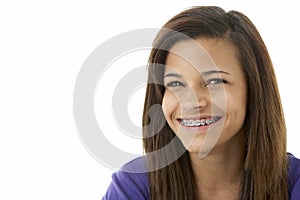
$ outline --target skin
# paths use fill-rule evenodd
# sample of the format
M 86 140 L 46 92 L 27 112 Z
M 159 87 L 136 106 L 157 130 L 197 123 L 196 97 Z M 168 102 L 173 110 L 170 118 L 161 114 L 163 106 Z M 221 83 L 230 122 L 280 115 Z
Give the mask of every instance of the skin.
M 163 99 L 162 106 L 165 117 L 170 127 L 179 138 L 190 154 L 192 165 L 199 194 L 199 199 L 238 199 L 243 166 L 245 136 L 243 128 L 246 113 L 247 97 L 247 85 L 244 74 L 237 58 L 235 48 L 229 42 L 219 39 L 209 39 L 197 38 L 196 43 L 201 45 L 203 49 L 199 48 L 193 40 L 182 41 L 175 44 L 171 49 L 167 57 L 164 82 L 166 88 Z M 214 117 L 217 121 L 202 128 L 185 126 L 182 122 L 182 119 L 208 119 Z

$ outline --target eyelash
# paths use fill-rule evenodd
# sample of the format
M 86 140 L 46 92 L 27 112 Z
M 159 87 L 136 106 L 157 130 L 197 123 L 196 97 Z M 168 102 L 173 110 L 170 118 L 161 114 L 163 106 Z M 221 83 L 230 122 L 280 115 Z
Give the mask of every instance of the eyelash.
M 173 81 L 166 84 L 167 87 L 176 87 L 183 86 L 184 87 L 185 86 L 182 82 L 178 81 Z
M 203 86 L 216 85 L 220 84 L 224 84 L 228 83 L 225 79 L 215 78 L 213 79 L 208 79 L 210 80 L 206 81 L 205 85 L 204 83 Z M 181 86 L 185 87 L 185 86 L 182 82 L 178 81 L 173 81 L 166 84 L 167 87 L 177 87 Z
M 224 84 L 229 83 L 225 80 L 220 78 L 213 78 L 215 79 L 210 79 L 203 85 L 206 86 L 207 86 L 211 84 L 214 85 L 220 84 Z M 214 82 L 213 84 L 211 83 Z

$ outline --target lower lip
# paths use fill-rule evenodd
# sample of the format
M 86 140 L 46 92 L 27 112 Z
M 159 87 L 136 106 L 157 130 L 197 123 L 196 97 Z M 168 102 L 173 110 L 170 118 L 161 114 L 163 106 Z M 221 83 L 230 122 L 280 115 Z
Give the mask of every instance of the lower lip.
M 181 120 L 178 120 L 180 124 L 183 129 L 191 132 L 200 132 L 207 131 L 209 127 L 215 124 L 222 119 L 218 119 L 218 120 L 208 125 L 198 126 L 186 126 L 182 124 Z

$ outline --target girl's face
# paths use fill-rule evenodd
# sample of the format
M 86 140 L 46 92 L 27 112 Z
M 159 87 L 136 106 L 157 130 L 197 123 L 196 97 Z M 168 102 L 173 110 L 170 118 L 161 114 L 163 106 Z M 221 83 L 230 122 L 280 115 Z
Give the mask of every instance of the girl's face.
M 234 136 L 243 134 L 243 126 L 246 113 L 247 93 L 247 86 L 244 74 L 238 60 L 235 55 L 235 48 L 230 43 L 220 39 L 205 39 L 201 38 L 194 41 L 190 40 L 182 41 L 175 44 L 171 49 L 167 57 L 164 78 L 165 91 L 162 104 L 164 114 L 168 124 L 173 131 L 179 138 L 188 151 L 193 152 L 198 152 L 203 156 L 207 155 L 210 151 L 217 147 L 234 145 L 233 138 L 242 138 Z

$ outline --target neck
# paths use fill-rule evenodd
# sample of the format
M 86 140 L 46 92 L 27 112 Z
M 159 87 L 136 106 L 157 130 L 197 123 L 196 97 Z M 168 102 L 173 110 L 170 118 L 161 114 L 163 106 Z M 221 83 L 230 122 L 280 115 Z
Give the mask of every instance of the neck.
M 244 133 L 239 133 L 225 143 L 217 146 L 204 158 L 200 159 L 198 153 L 190 153 L 191 161 L 195 177 L 196 184 L 199 192 L 204 190 L 209 191 L 232 190 L 239 191 L 243 173 L 244 153 Z

